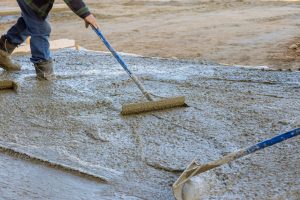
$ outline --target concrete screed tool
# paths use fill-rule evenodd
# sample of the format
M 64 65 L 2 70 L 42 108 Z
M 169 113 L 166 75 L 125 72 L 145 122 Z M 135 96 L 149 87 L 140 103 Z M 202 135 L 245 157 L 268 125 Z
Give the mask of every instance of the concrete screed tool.
M 176 200 L 192 200 L 199 199 L 199 192 L 202 185 L 194 186 L 193 185 L 193 189 L 199 191 L 190 191 L 184 188 L 185 183 L 191 179 L 192 177 L 204 172 L 222 165 L 229 162 L 250 154 L 265 148 L 281 142 L 290 138 L 300 135 L 300 128 L 298 128 L 293 130 L 279 135 L 272 138 L 256 144 L 247 148 L 239 150 L 239 151 L 231 153 L 215 161 L 205 164 L 201 165 L 197 164 L 195 160 L 188 166 L 178 179 L 172 186 L 174 195 Z
M 13 82 L 15 81 L 6 80 L 2 80 L 1 82 L 0 80 L 0 90 L 12 90 L 17 91 L 18 87 L 17 83 Z
M 136 114 L 151 111 L 167 109 L 177 107 L 186 107 L 185 101 L 185 97 L 181 96 L 180 97 L 168 98 L 161 100 L 155 101 L 153 97 L 150 94 L 145 88 L 139 80 L 129 69 L 127 65 L 120 56 L 109 43 L 105 38 L 101 31 L 97 28 L 91 25 L 92 28 L 100 38 L 112 54 L 117 60 L 130 77 L 149 101 L 149 102 L 136 103 L 124 105 L 123 104 L 121 114 L 124 115 Z

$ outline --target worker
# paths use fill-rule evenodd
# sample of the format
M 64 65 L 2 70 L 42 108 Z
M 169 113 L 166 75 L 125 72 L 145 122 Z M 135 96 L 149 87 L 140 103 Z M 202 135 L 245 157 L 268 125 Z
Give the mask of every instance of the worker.
M 54 0 L 16 0 L 21 10 L 21 16 L 16 23 L 16 24 L 9 29 L 6 34 L 1 36 L 0 41 L 0 67 L 7 71 L 20 71 L 21 69 L 20 65 L 12 62 L 10 56 L 16 47 L 25 41 L 28 36 L 31 36 L 30 44 L 31 52 L 31 61 L 34 65 L 37 77 L 40 80 L 52 80 L 55 78 L 54 71 L 53 61 L 50 54 L 50 50 L 49 39 L 51 31 L 51 27 L 48 21 L 48 15 L 54 4 Z M 88 8 L 82 0 L 64 0 L 71 10 L 85 21 L 86 29 L 90 24 L 97 28 L 99 27 L 95 18 L 90 12 Z

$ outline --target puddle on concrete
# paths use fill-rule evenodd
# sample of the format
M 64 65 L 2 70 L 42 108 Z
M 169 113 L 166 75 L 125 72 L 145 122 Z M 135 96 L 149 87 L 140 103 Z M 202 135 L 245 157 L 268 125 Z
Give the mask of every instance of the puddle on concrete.
M 210 65 L 202 65 L 194 62 L 125 56 L 129 66 L 134 66 L 133 70 L 143 81 L 146 87 L 159 96 L 172 96 L 185 95 L 190 107 L 150 113 L 135 116 L 123 117 L 119 114 L 122 104 L 145 101 L 140 92 L 122 69 L 110 55 L 93 52 L 61 50 L 54 53 L 57 78 L 54 82 L 38 82 L 34 77 L 34 70 L 27 57 L 16 57 L 24 66 L 23 71 L 13 74 L 0 71 L 0 80 L 14 80 L 20 84 L 20 93 L 0 93 L 0 134 L 2 143 L 8 143 L 25 152 L 58 162 L 98 172 L 109 180 L 109 184 L 93 182 L 55 169 L 48 169 L 44 166 L 34 164 L 1 154 L 0 181 L 0 197 L 13 199 L 20 196 L 26 199 L 47 197 L 55 200 L 58 193 L 67 199 L 81 198 L 94 199 L 173 199 L 171 186 L 183 170 L 195 157 L 201 164 L 220 157 L 225 154 L 283 132 L 300 126 L 300 99 L 297 95 L 300 91 L 300 73 L 238 68 Z M 204 195 L 204 199 L 241 198 L 267 198 L 274 199 L 297 197 L 300 185 L 299 178 L 294 174 L 299 174 L 299 138 L 295 138 L 256 154 L 211 171 L 203 175 L 210 188 Z M 59 186 L 67 183 L 69 190 Z M 43 184 L 38 183 L 43 179 Z

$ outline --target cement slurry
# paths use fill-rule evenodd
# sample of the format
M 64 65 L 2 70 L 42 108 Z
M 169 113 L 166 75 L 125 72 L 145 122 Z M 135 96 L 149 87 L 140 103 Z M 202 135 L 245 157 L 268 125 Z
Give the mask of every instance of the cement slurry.
M 130 67 L 142 80 L 147 88 L 159 96 L 171 96 L 186 95 L 189 108 L 176 109 L 133 116 L 123 117 L 119 114 L 122 104 L 145 101 L 137 88 L 111 55 L 97 52 L 61 50 L 54 53 L 56 68 L 57 80 L 50 82 L 40 82 L 35 79 L 34 70 L 27 56 L 15 57 L 23 66 L 23 71 L 15 73 L 0 72 L 0 80 L 9 79 L 19 82 L 20 88 L 18 93 L 11 91 L 0 91 L 0 129 L 1 143 L 21 151 L 56 162 L 84 169 L 107 179 L 109 183 L 101 183 L 15 157 L 0 153 L 0 199 L 44 199 L 173 199 L 171 186 L 186 166 L 195 158 L 201 163 L 211 161 L 231 152 L 283 132 L 300 126 L 300 73 L 296 72 L 284 72 L 221 66 L 189 61 L 171 60 L 130 56 L 123 56 Z M 297 199 L 300 195 L 300 161 L 299 137 L 280 144 L 201 175 L 206 188 L 202 195 L 203 199 L 222 199 L 226 198 L 255 199 Z

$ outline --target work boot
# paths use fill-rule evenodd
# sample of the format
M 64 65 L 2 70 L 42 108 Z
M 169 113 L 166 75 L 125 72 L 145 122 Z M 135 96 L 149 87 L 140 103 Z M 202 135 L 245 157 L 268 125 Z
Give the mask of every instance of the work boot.
M 10 56 L 14 50 L 17 46 L 17 45 L 10 43 L 5 35 L 2 35 L 0 39 L 0 67 L 7 71 L 19 71 L 21 70 L 21 66 L 19 64 L 11 62 Z
M 51 60 L 47 61 L 44 61 L 36 63 L 34 65 L 37 77 L 40 80 L 54 80 L 55 78 L 53 66 L 53 61 Z

